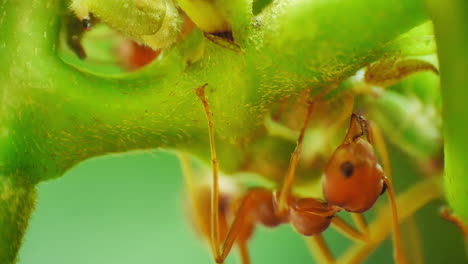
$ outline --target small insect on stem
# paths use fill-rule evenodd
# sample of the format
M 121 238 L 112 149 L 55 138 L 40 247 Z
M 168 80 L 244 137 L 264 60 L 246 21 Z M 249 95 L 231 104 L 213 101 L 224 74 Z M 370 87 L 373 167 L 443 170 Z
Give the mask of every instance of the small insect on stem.
M 320 259 L 328 263 L 334 263 L 335 259 L 321 235 L 331 225 L 345 235 L 355 241 L 367 242 L 369 237 L 367 223 L 361 214 L 371 208 L 382 193 L 388 190 L 392 205 L 395 240 L 395 261 L 400 264 L 406 263 L 401 247 L 396 209 L 395 196 L 391 183 L 386 177 L 384 172 L 379 164 L 371 144 L 371 132 L 367 121 L 361 116 L 352 114 L 348 132 L 342 144 L 338 147 L 330 158 L 324 171 L 323 190 L 326 201 L 311 197 L 299 197 L 292 193 L 291 189 L 294 182 L 295 169 L 299 161 L 305 131 L 313 111 L 313 100 L 308 103 L 308 109 L 297 142 L 296 148 L 292 156 L 286 174 L 285 181 L 280 190 L 270 190 L 262 188 L 256 188 L 248 190 L 240 201 L 238 206 L 221 206 L 220 202 L 219 173 L 219 167 L 216 153 L 214 129 L 210 107 L 205 95 L 206 84 L 196 89 L 196 93 L 200 100 L 207 120 L 211 155 L 213 180 L 211 194 L 211 220 L 205 219 L 203 226 L 211 226 L 209 235 L 205 234 L 209 239 L 214 260 L 218 263 L 223 263 L 236 242 L 239 247 L 243 264 L 250 263 L 247 246 L 249 240 L 257 223 L 270 227 L 288 223 L 300 234 L 307 237 L 312 237 L 308 244 Z M 353 219 L 358 230 L 335 214 L 343 209 L 354 214 Z M 221 231 L 220 226 L 226 226 L 226 215 L 233 215 L 232 224 Z
M 400 59 L 401 55 L 399 54 L 393 58 L 389 58 L 385 57 L 379 61 L 369 66 L 366 71 L 364 77 L 366 83 L 369 84 L 382 87 L 387 87 L 395 84 L 414 73 L 418 72 L 429 71 L 434 73 L 438 75 L 439 73 L 436 67 L 432 64 L 428 62 L 422 60 L 416 59 Z

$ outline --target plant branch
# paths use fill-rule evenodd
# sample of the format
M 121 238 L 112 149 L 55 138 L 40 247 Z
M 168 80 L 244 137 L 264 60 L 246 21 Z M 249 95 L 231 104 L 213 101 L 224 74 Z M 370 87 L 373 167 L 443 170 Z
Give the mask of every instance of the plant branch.
M 465 223 L 468 223 L 468 178 L 465 173 L 468 171 L 468 164 L 465 159 L 468 146 L 468 113 L 466 109 L 466 88 L 468 81 L 468 54 L 466 50 L 468 43 L 468 2 L 461 0 L 457 0 L 444 2 L 428 0 L 429 9 L 433 19 L 440 63 L 440 71 L 442 88 L 441 90 L 443 106 L 445 161 L 445 178 L 446 196 L 448 201 L 456 216 L 460 217 Z
M 27 228 L 29 219 L 35 205 L 36 194 L 35 187 L 32 185 L 15 181 L 8 177 L 0 176 L 0 258 L 0 263 L 14 263 L 17 256 L 17 253 L 21 245 L 21 240 Z
M 240 167 L 245 157 L 238 146 L 246 146 L 256 138 L 266 135 L 262 125 L 266 108 L 283 96 L 308 88 L 317 89 L 340 81 L 384 53 L 388 42 L 424 20 L 424 13 L 419 0 L 379 1 L 338 1 L 328 4 L 317 1 L 299 1 L 293 5 L 276 4 L 262 13 L 263 24 L 251 33 L 252 42 L 247 45 L 243 54 L 238 54 L 201 39 L 199 31 L 190 37 L 196 43 L 204 42 L 204 57 L 191 65 L 187 58 L 195 48 L 181 44 L 166 52 L 163 58 L 142 72 L 115 77 L 97 76 L 79 71 L 59 61 L 56 56 L 55 42 L 48 39 L 31 45 L 31 39 L 41 39 L 45 31 L 48 36 L 57 35 L 58 24 L 57 17 L 63 13 L 61 2 L 51 0 L 47 1 L 32 1 L 32 7 L 23 6 L 21 10 L 9 1 L 3 9 L 13 11 L 1 28 L 11 34 L 7 40 L 9 50 L 17 50 L 8 56 L 14 63 L 3 62 L 2 67 L 7 65 L 9 74 L 1 86 L 7 99 L 2 118 L 9 135 L 0 140 L 2 147 L 0 156 L 5 162 L 5 171 L 13 173 L 19 167 L 26 169 L 33 182 L 60 176 L 70 167 L 87 158 L 107 153 L 159 147 L 184 149 L 206 158 L 208 153 L 203 116 L 193 89 L 204 83 L 208 83 L 207 96 L 212 106 L 220 144 L 220 159 L 225 170 L 232 171 Z M 337 4 L 347 7 L 346 11 L 338 11 Z M 389 23 L 391 17 L 398 17 L 398 23 Z M 280 16 L 272 16 L 281 8 Z M 22 21 L 27 14 L 31 19 Z M 349 12 L 355 13 L 353 17 L 347 16 Z M 33 32 L 24 31 L 33 28 Z

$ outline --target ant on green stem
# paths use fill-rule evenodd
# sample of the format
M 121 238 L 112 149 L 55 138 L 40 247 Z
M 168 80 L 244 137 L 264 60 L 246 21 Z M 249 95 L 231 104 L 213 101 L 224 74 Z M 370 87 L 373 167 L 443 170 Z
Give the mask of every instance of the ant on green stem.
M 304 135 L 314 108 L 315 101 L 321 99 L 321 94 L 308 103 L 306 116 L 298 138 L 296 147 L 291 157 L 285 179 L 280 189 L 276 191 L 259 188 L 248 190 L 233 213 L 233 208 L 226 206 L 226 199 L 220 191 L 219 182 L 219 166 L 217 158 L 212 117 L 209 104 L 205 96 L 206 84 L 196 89 L 196 93 L 202 103 L 208 124 L 209 139 L 211 151 L 213 180 L 210 195 L 210 213 L 208 217 L 198 205 L 197 224 L 202 226 L 203 234 L 209 239 L 212 252 L 216 263 L 224 263 L 235 242 L 239 247 L 243 264 L 249 264 L 250 260 L 247 249 L 247 244 L 253 232 L 255 224 L 259 223 L 268 227 L 274 227 L 281 224 L 290 223 L 299 234 L 311 237 L 311 245 L 317 249 L 324 261 L 331 263 L 336 262 L 321 234 L 328 228 L 331 223 L 351 239 L 366 242 L 369 236 L 365 219 L 361 214 L 371 208 L 381 194 L 388 190 L 392 206 L 393 216 L 392 220 L 394 232 L 395 261 L 400 264 L 406 263 L 401 244 L 394 190 L 391 183 L 379 163 L 373 149 L 372 143 L 372 130 L 368 122 L 363 117 L 352 113 L 348 131 L 343 142 L 335 151 L 330 158 L 325 168 L 322 188 L 324 193 L 325 201 L 308 197 L 304 198 L 293 195 L 291 191 L 294 182 L 295 174 L 301 152 Z M 359 230 L 351 226 L 336 214 L 343 210 L 353 213 L 353 218 Z M 204 209 L 208 208 L 208 198 L 205 194 L 204 199 L 196 198 Z M 234 219 L 229 227 L 227 220 L 228 215 L 234 215 Z

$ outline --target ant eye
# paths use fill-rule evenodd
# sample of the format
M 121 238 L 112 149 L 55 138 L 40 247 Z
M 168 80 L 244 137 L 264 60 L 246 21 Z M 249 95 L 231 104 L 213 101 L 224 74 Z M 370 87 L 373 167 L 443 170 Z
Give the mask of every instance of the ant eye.
M 82 24 L 85 29 L 89 29 L 91 28 L 91 24 L 90 19 L 86 18 L 82 20 Z
M 386 182 L 383 182 L 383 185 L 382 190 L 380 194 L 381 195 L 383 195 L 385 192 L 387 188 L 387 186 Z
M 354 165 L 349 161 L 345 161 L 347 162 L 342 163 L 340 167 L 341 172 L 343 177 L 345 178 L 349 178 L 353 175 L 354 169 Z

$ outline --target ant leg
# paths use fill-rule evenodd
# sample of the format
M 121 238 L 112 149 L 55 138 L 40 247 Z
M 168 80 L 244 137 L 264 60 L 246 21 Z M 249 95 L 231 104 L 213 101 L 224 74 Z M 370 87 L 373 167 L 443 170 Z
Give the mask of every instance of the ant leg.
M 237 243 L 238 245 L 241 261 L 242 264 L 250 264 L 250 257 L 249 255 L 246 241 L 242 241 Z
M 325 240 L 321 234 L 316 235 L 308 237 L 305 238 L 307 247 L 313 256 L 315 256 L 317 262 L 320 263 L 324 263 L 331 264 L 335 263 L 335 259 L 327 244 Z
M 309 101 L 306 116 L 298 138 L 296 147 L 294 151 L 291 156 L 286 176 L 283 184 L 279 194 L 278 203 L 278 215 L 283 215 L 286 213 L 287 205 L 287 201 L 291 194 L 291 189 L 294 181 L 296 168 L 299 161 L 300 154 L 301 152 L 304 135 L 310 119 L 314 106 L 314 101 Z
M 378 128 L 374 123 L 373 125 L 368 127 L 370 131 L 370 140 L 377 140 L 375 145 L 380 156 L 384 164 L 384 168 L 383 168 L 385 176 L 383 178 L 384 183 L 388 191 L 389 197 L 391 203 L 392 213 L 393 235 L 393 241 L 395 252 L 394 256 L 397 263 L 401 264 L 406 263 L 402 246 L 398 216 L 396 201 L 396 197 L 395 195 L 393 186 L 391 182 L 391 168 L 385 143 L 382 134 Z
M 183 174 L 186 191 L 188 195 L 188 199 L 191 207 L 193 211 L 194 221 L 197 228 L 202 229 L 203 217 L 200 212 L 202 210 L 199 203 L 199 198 L 196 194 L 196 190 L 194 181 L 194 177 L 192 167 L 190 161 L 189 155 L 179 151 L 178 156 Z
M 254 191 L 249 192 L 244 198 L 236 214 L 233 222 L 228 232 L 222 247 L 220 249 L 220 211 L 219 202 L 220 198 L 219 185 L 219 166 L 216 153 L 214 134 L 214 128 L 212 120 L 212 114 L 207 100 L 205 96 L 205 88 L 208 84 L 205 84 L 195 90 L 203 105 L 208 124 L 210 145 L 212 161 L 213 179 L 211 194 L 211 223 L 210 242 L 215 261 L 222 264 L 232 248 L 233 244 L 240 235 L 242 239 L 238 242 L 243 264 L 249 264 L 250 262 L 247 251 L 246 242 L 253 227 L 251 210 L 255 208 L 255 202 L 258 202 L 262 198 Z M 272 201 L 271 195 L 267 201 Z
M 414 223 L 414 218 L 410 217 L 403 223 L 400 229 L 404 229 L 407 231 L 403 232 L 406 244 L 405 243 L 406 253 L 406 260 L 412 263 L 421 263 L 424 261 L 422 259 L 420 238 L 416 228 L 418 228 Z M 390 182 L 392 181 L 392 176 L 389 155 L 387 149 L 385 140 L 382 132 L 379 126 L 372 122 L 369 122 L 369 135 L 370 143 L 376 147 L 379 157 L 385 170 L 385 174 Z
M 410 216 L 404 220 L 406 221 L 399 221 L 402 222 L 401 229 L 402 236 L 403 242 L 403 246 L 405 250 L 405 256 L 408 263 L 417 264 L 425 264 L 424 257 L 423 246 L 420 232 L 418 224 L 414 216 Z
M 369 123 L 370 143 L 375 146 L 378 152 L 378 154 L 382 162 L 383 166 L 385 170 L 385 174 L 391 181 L 392 179 L 392 173 L 390 163 L 389 155 L 388 153 L 386 144 L 381 129 L 374 123 Z
M 362 234 L 368 235 L 368 225 L 366 219 L 365 219 L 363 214 L 357 213 L 353 213 L 351 214 L 354 222 Z
M 333 227 L 339 232 L 343 235 L 354 241 L 361 242 L 365 242 L 369 239 L 367 233 L 361 232 L 357 230 L 341 218 L 339 216 L 335 216 L 332 220 Z
M 196 89 L 196 93 L 203 105 L 208 124 L 209 140 L 210 144 L 212 167 L 213 180 L 212 184 L 211 197 L 211 237 L 210 241 L 213 254 L 217 258 L 220 254 L 219 242 L 220 238 L 219 231 L 220 233 L 219 214 L 219 166 L 216 153 L 215 144 L 214 132 L 214 128 L 212 120 L 212 114 L 207 100 L 205 96 L 205 88 L 208 84 L 204 84 Z
M 249 264 L 250 262 L 247 249 L 247 242 L 253 232 L 255 221 L 258 220 L 264 224 L 271 227 L 278 225 L 283 221 L 276 217 L 273 204 L 273 194 L 269 191 L 261 189 L 251 189 L 244 197 L 236 213 L 233 221 L 230 227 L 225 240 L 222 246 L 220 255 L 217 256 L 216 261 L 217 263 L 221 263 L 225 260 L 232 248 L 236 240 L 240 250 L 241 258 L 243 264 Z M 260 205 L 264 210 L 261 212 L 256 212 Z

